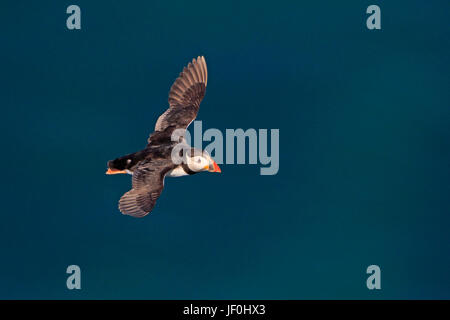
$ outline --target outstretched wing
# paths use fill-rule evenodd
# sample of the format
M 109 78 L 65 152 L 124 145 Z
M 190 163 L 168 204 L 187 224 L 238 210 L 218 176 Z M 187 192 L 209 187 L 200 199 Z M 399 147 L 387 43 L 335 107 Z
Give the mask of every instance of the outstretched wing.
M 170 160 L 158 160 L 160 161 L 155 161 L 144 163 L 134 170 L 132 180 L 132 189 L 124 194 L 119 201 L 119 209 L 123 214 L 135 217 L 142 217 L 148 214 L 153 208 L 163 189 L 164 183 L 164 177 L 174 166 Z
M 189 125 L 196 117 L 202 100 L 205 94 L 207 82 L 207 68 L 205 58 L 200 55 L 197 59 L 193 59 L 183 70 L 173 84 L 169 93 L 169 107 L 158 119 L 155 126 L 155 132 L 151 134 L 148 140 L 149 144 L 153 140 L 159 139 L 162 137 L 170 139 L 170 136 L 175 129 L 186 129 Z

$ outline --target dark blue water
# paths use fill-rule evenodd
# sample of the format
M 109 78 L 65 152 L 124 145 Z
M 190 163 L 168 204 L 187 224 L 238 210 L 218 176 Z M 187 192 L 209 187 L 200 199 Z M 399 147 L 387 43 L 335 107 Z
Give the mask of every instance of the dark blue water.
M 106 299 L 111 298 L 166 299 L 331 299 L 450 298 L 450 86 L 449 1 L 377 1 L 382 13 L 382 30 L 367 31 L 365 10 L 373 1 L 258 2 L 114 1 L 41 1 L 30 2 L 9 1 L 0 4 L 1 76 L 0 84 L 2 169 L 0 243 L 0 298 Z M 280 170 L 276 176 L 259 176 L 259 165 L 222 165 L 222 174 L 199 174 L 191 177 L 166 180 L 166 187 L 152 214 L 140 220 L 124 216 L 117 209 L 118 198 L 130 188 L 130 176 L 105 176 L 106 161 L 143 148 L 156 120 L 166 107 L 169 87 L 187 61 L 199 55 L 206 55 L 209 73 L 208 88 L 198 116 L 205 128 L 263 128 L 280 130 Z M 66 9 L 71 3 L 81 6 L 82 30 L 66 29 Z M 369 291 L 366 286 L 366 267 L 372 264 L 380 265 L 382 290 Z M 66 289 L 66 268 L 73 263 L 82 269 L 81 291 Z

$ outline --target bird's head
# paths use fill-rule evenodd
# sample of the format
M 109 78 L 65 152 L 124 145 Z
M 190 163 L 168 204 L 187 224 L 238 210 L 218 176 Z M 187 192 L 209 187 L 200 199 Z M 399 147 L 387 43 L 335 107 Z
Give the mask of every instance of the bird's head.
M 189 168 L 190 169 L 195 172 L 207 171 L 212 172 L 221 172 L 221 169 L 208 153 L 205 151 L 201 151 L 196 149 L 192 149 L 186 156 L 186 163 Z

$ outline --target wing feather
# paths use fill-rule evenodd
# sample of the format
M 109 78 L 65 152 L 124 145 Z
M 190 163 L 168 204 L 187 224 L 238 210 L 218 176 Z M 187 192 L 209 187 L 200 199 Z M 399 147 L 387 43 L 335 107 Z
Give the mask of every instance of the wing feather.
M 167 172 L 171 170 L 174 166 L 170 159 L 144 163 L 134 170 L 132 181 L 132 189 L 124 194 L 119 201 L 119 210 L 124 214 L 139 218 L 145 216 L 150 212 L 151 212 L 164 187 L 164 178 Z
M 173 84 L 169 93 L 169 107 L 158 119 L 155 126 L 155 132 L 150 135 L 148 142 L 152 143 L 152 137 L 157 136 L 159 140 L 163 131 L 165 138 L 170 140 L 171 133 L 176 129 L 186 129 L 189 124 L 196 118 L 201 102 L 206 92 L 207 76 L 207 68 L 205 58 L 200 55 L 197 59 L 193 59 L 183 70 Z

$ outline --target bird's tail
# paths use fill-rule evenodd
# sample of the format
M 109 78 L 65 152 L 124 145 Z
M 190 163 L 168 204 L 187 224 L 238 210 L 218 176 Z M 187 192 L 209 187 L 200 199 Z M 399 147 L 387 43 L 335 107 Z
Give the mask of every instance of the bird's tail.
M 109 169 L 116 171 L 116 170 L 121 171 L 125 170 L 129 170 L 137 164 L 137 163 L 145 158 L 145 151 L 143 150 L 133 153 L 108 161 L 107 165 Z

